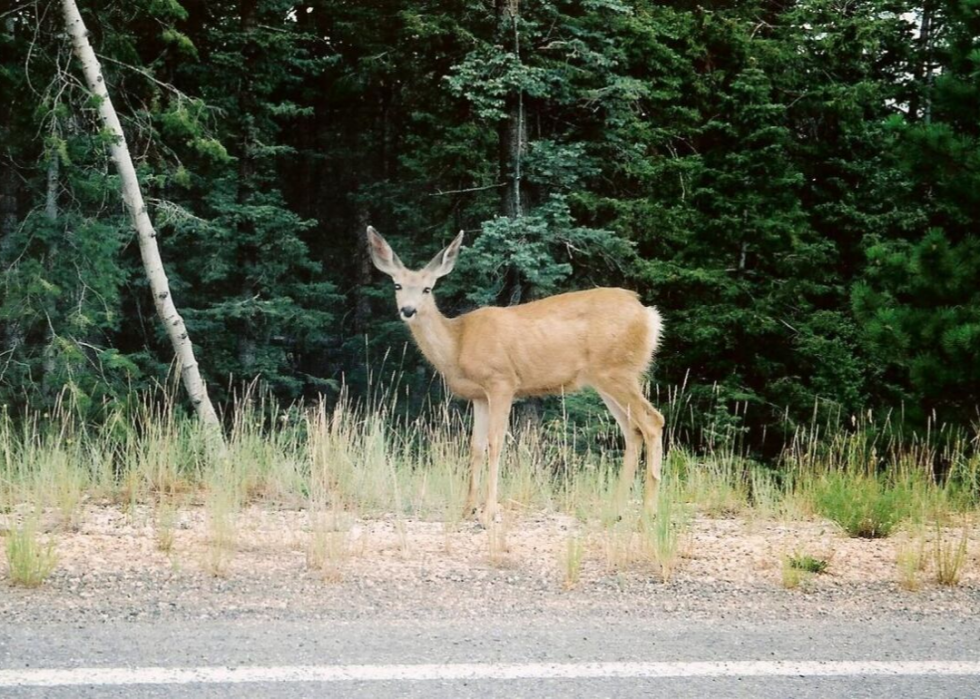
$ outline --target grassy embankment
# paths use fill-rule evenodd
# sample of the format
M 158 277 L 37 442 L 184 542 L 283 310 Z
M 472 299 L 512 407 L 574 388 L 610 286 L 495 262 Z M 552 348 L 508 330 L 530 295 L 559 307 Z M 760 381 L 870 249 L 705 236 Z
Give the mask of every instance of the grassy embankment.
M 60 533 L 78 528 L 87 503 L 104 503 L 131 510 L 144 505 L 152 508 L 157 549 L 172 551 L 177 514 L 188 507 L 205 509 L 209 540 L 202 567 L 216 575 L 225 574 L 237 548 L 243 507 L 256 504 L 302 511 L 308 515 L 307 564 L 329 578 L 339 578 L 351 549 L 348 534 L 353 521 L 392 515 L 400 526 L 411 520 L 441 521 L 447 533 L 462 525 L 466 483 L 467 417 L 454 405 L 443 405 L 434 417 L 410 421 L 395 419 L 390 396 L 365 410 L 343 400 L 333 412 L 323 406 L 280 408 L 268 401 L 247 399 L 233 412 L 226 455 L 216 456 L 197 423 L 160 396 L 144 398 L 135 409 L 119 409 L 96 428 L 82 423 L 66 408 L 18 422 L 0 414 L 0 521 L 10 581 L 28 586 L 40 584 L 57 565 L 54 544 Z M 672 434 L 657 518 L 644 520 L 635 501 L 619 519 L 613 497 L 620 458 L 613 424 L 600 417 L 587 430 L 564 421 L 516 430 L 502 470 L 501 500 L 511 522 L 528 513 L 565 513 L 581 524 L 568 538 L 556 563 L 567 587 L 578 583 L 583 559 L 599 557 L 611 571 L 652 564 L 667 581 L 691 544 L 690 532 L 695 515 L 786 521 L 829 519 L 847 536 L 874 538 L 902 534 L 895 559 L 901 586 L 917 590 L 928 572 L 938 584 L 956 584 L 967 562 L 967 545 L 980 503 L 980 459 L 976 435 L 940 429 L 921 439 L 901 439 L 870 418 L 848 429 L 800 428 L 772 468 L 747 460 L 735 439 L 718 435 L 694 449 Z M 792 550 L 782 555 L 783 585 L 795 588 L 828 566 L 806 551 Z M 495 525 L 486 533 L 490 563 L 498 561 L 505 533 Z

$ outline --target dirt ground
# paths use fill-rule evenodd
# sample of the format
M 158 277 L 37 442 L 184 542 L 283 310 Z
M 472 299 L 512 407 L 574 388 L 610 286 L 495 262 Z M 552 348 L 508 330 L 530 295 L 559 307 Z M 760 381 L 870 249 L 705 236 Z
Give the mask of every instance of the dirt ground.
M 0 558 L 0 618 L 10 619 L 67 610 L 93 615 L 142 617 L 176 610 L 191 614 L 282 613 L 297 605 L 321 610 L 326 615 L 352 615 L 384 608 L 397 616 L 422 605 L 473 614 L 484 603 L 515 612 L 554 607 L 587 608 L 596 614 L 608 605 L 666 612 L 754 614 L 756 609 L 812 614 L 874 613 L 877 608 L 925 613 L 956 609 L 960 613 L 980 613 L 980 536 L 973 530 L 961 581 L 954 589 L 933 581 L 934 542 L 916 543 L 907 532 L 876 540 L 850 539 L 829 521 L 795 522 L 697 517 L 683 536 L 676 569 L 667 583 L 641 536 L 622 523 L 609 528 L 556 514 L 509 514 L 492 532 L 465 520 L 453 529 L 442 523 L 389 517 L 365 520 L 341 514 L 319 529 L 324 544 L 314 566 L 309 557 L 313 527 L 308 512 L 251 507 L 236 515 L 231 544 L 216 548 L 204 508 L 183 509 L 172 516 L 172 548 L 160 551 L 155 512 L 146 507 L 127 512 L 117 507 L 87 505 L 74 532 L 42 525 L 54 542 L 58 558 L 56 573 L 38 589 L 27 590 L 10 586 L 6 560 Z M 783 589 L 783 558 L 804 553 L 829 562 L 825 573 L 807 576 L 799 589 Z M 926 561 L 918 592 L 902 589 L 896 557 L 899 549 L 919 545 Z M 580 542 L 581 560 L 578 582 L 568 585 L 570 540 Z M 17 515 L 0 516 L 0 535 Z M 959 536 L 959 530 L 948 531 L 949 541 Z

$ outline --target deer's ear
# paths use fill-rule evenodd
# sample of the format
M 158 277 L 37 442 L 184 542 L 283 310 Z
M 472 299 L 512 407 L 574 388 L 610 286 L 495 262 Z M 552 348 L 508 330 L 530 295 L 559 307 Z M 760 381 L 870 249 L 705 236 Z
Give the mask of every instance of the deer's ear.
M 373 264 L 382 272 L 391 276 L 403 270 L 404 266 L 389 244 L 372 226 L 367 226 L 367 232 L 368 248 Z
M 461 230 L 457 236 L 450 244 L 434 257 L 426 267 L 425 271 L 432 273 L 437 277 L 441 277 L 450 273 L 454 269 L 463 240 L 464 232 Z

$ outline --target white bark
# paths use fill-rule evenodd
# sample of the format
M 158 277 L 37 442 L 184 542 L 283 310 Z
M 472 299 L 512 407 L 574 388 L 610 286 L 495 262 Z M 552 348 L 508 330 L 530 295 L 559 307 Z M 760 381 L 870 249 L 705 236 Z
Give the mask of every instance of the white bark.
M 121 125 L 108 94 L 100 65 L 88 40 L 88 32 L 74 0 L 61 0 L 66 28 L 72 41 L 74 52 L 82 67 L 87 86 L 99 99 L 98 111 L 104 127 L 116 137 L 109 150 L 121 179 L 122 197 L 137 235 L 142 259 L 158 314 L 166 329 L 173 346 L 184 386 L 192 401 L 200 419 L 209 426 L 219 426 L 219 421 L 208 396 L 206 386 L 202 379 L 186 327 L 173 302 L 156 239 L 156 234 L 144 203 L 133 163 Z

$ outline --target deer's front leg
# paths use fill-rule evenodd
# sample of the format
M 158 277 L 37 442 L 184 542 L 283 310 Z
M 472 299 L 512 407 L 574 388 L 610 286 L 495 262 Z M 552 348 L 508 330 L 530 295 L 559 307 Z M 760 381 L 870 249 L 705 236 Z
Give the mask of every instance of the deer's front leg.
M 489 414 L 489 403 L 484 399 L 473 400 L 473 427 L 470 444 L 470 476 L 468 493 L 464 512 L 465 516 L 471 514 L 477 509 L 478 499 L 479 477 L 488 446 Z
M 498 509 L 498 497 L 497 493 L 499 468 L 499 463 L 508 425 L 513 396 L 512 391 L 496 391 L 488 395 L 489 403 L 489 455 L 488 492 L 484 512 L 484 525 L 489 526 L 496 517 Z

